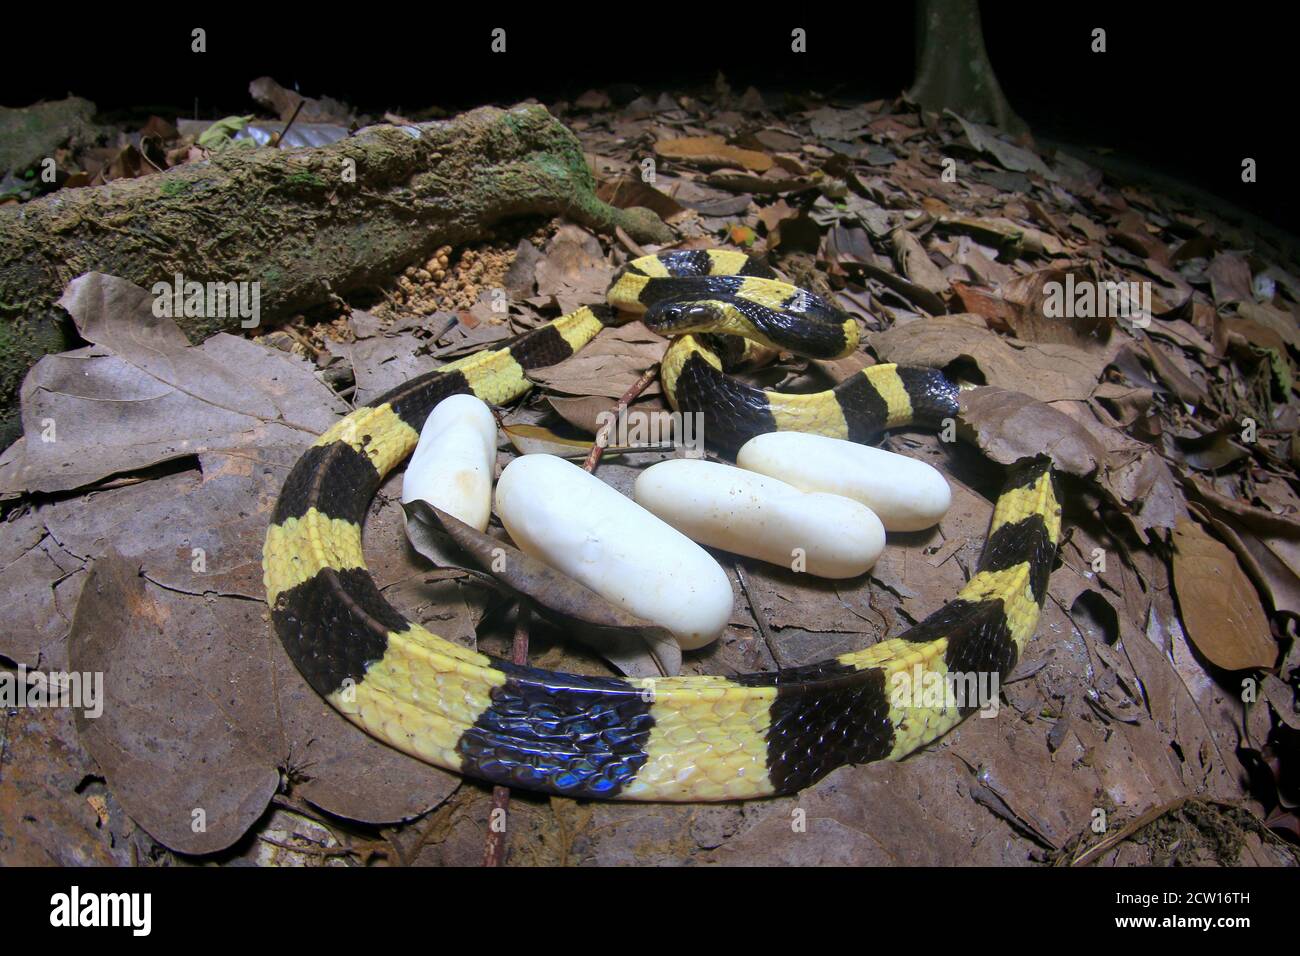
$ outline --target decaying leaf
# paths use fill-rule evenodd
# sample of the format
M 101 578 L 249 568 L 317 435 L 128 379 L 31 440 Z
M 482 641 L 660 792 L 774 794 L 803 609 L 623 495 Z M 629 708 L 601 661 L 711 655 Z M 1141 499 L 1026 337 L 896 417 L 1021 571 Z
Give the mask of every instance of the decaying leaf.
M 951 117 L 959 123 L 973 149 L 992 156 L 1008 170 L 1019 171 L 1031 171 L 1047 179 L 1055 179 L 1056 175 L 1048 168 L 1035 153 L 1004 141 L 994 129 L 967 120 L 950 111 L 946 111 L 946 115 Z
M 532 454 L 543 453 L 569 458 L 587 457 L 595 441 L 563 437 L 551 430 L 541 426 L 528 424 L 506 424 L 502 430 L 511 443 L 520 454 Z
M 593 440 L 568 438 L 542 426 L 527 424 L 507 424 L 501 429 L 519 454 L 549 454 L 571 459 L 584 458 L 589 454 L 594 444 Z M 608 443 L 603 453 L 602 461 L 612 460 L 629 449 Z M 671 451 L 673 447 L 670 435 L 667 440 L 658 444 L 649 444 L 645 446 L 637 446 L 640 451 Z
M 1300 615 L 1300 521 L 1293 516 L 1274 514 L 1219 493 L 1198 478 L 1184 476 L 1184 484 L 1190 497 L 1204 507 L 1216 533 L 1227 542 L 1261 590 L 1270 598 L 1271 606 L 1277 611 Z
M 919 286 L 936 295 L 945 295 L 949 290 L 949 282 L 942 272 L 930 259 L 924 247 L 916 237 L 904 229 L 898 229 L 893 234 L 893 245 L 896 261 L 906 277 Z
M 1139 306 L 1115 295 L 1115 302 L 1108 299 L 1107 287 L 1100 285 L 1091 270 L 1082 268 L 1064 269 L 1053 268 L 1034 272 L 1007 282 L 999 290 L 1000 296 L 1013 306 L 1010 323 L 1013 334 L 1022 341 L 1063 343 L 1087 350 L 1100 350 L 1106 347 L 1115 324 L 1116 312 Z M 1080 301 L 1084 293 L 1092 297 L 1087 301 Z
M 640 177 L 626 176 L 601 184 L 597 191 L 598 198 L 620 208 L 641 207 L 651 209 L 665 221 L 670 221 L 683 213 L 685 208 L 677 200 L 644 181 Z
M 543 255 L 534 266 L 538 300 L 554 300 L 562 313 L 571 312 L 582 306 L 601 301 L 614 271 L 612 266 L 605 262 L 599 243 L 591 233 L 577 226 L 567 225 L 561 227 L 547 244 Z

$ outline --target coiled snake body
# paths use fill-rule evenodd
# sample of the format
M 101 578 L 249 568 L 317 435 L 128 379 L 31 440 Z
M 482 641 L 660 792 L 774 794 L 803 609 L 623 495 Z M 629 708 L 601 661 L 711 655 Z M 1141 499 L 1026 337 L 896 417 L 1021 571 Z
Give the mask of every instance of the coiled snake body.
M 471 392 L 491 404 L 511 401 L 531 387 L 525 372 L 569 357 L 615 319 L 612 309 L 580 308 L 516 340 L 509 348 L 478 352 L 408 382 L 337 422 L 295 463 L 281 492 L 264 545 L 264 576 L 273 624 L 290 656 L 313 687 L 353 722 L 392 746 L 440 767 L 496 783 L 571 796 L 664 801 L 713 801 L 768 796 L 801 790 L 843 764 L 902 757 L 946 733 L 973 709 L 944 694 L 921 694 L 918 684 L 951 675 L 1005 678 L 1034 632 L 1060 536 L 1060 507 L 1046 457 L 1014 465 L 998 502 L 976 574 L 946 606 L 896 638 L 816 664 L 765 674 L 632 679 L 572 675 L 512 664 L 466 649 L 407 620 L 383 598 L 363 563 L 361 523 L 382 478 L 413 450 L 428 412 L 450 394 Z M 661 380 L 673 407 L 704 415 L 704 440 L 730 451 L 754 434 L 788 428 L 865 441 L 885 428 L 937 422 L 956 413 L 956 388 L 936 370 L 874 365 L 827 392 L 788 396 L 751 387 L 726 375 L 710 335 L 723 332 L 823 359 L 848 354 L 857 347 L 857 325 L 816 296 L 775 280 L 764 265 L 738 252 L 711 250 L 663 253 L 634 260 L 615 277 L 607 296 L 610 306 L 643 316 L 651 327 L 676 336 L 662 363 Z M 915 689 L 900 698 L 900 680 Z

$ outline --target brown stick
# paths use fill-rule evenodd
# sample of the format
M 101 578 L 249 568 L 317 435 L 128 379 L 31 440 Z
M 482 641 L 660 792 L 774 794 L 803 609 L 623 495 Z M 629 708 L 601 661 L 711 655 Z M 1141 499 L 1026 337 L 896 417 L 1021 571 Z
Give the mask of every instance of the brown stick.
M 786 665 L 778 653 L 777 646 L 770 631 L 765 617 L 751 592 L 748 577 L 743 565 L 742 560 L 738 558 L 734 565 L 739 583 L 745 596 L 752 615 L 771 656 L 779 669 L 784 669 Z
M 279 148 L 280 145 L 296 120 L 306 101 L 305 99 L 300 99 L 299 103 L 282 131 L 273 135 L 270 145 L 275 148 Z
M 655 363 L 649 367 L 625 393 L 619 400 L 614 410 L 616 420 L 621 417 L 628 405 L 644 392 L 654 380 L 659 370 L 659 364 Z M 592 474 L 602 458 L 606 444 L 598 433 L 594 444 L 582 467 L 587 471 Z

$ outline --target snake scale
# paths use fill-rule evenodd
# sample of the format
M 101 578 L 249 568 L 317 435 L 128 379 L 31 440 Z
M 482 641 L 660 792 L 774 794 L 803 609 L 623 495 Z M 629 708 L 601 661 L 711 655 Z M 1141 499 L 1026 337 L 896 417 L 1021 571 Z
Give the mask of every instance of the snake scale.
M 942 695 L 896 695 L 900 677 L 1007 676 L 1035 631 L 1062 528 L 1058 495 L 1048 458 L 1026 459 L 1010 469 L 976 572 L 953 600 L 901 635 L 820 663 L 765 673 L 629 679 L 573 675 L 513 664 L 466 649 L 406 619 L 384 599 L 364 564 L 360 537 L 364 515 L 384 476 L 411 453 L 430 409 L 448 395 L 470 392 L 492 405 L 509 402 L 531 387 L 526 372 L 571 357 L 621 313 L 644 316 L 648 325 L 674 337 L 661 365 L 661 382 L 674 408 L 704 415 L 704 440 L 729 451 L 754 434 L 791 428 L 864 442 L 888 427 L 934 423 L 957 412 L 957 389 L 938 370 L 877 364 L 828 391 L 793 396 L 751 387 L 727 375 L 719 352 L 722 333 L 826 359 L 857 348 L 857 324 L 811 293 L 777 281 L 764 264 L 739 252 L 712 250 L 667 252 L 635 259 L 615 275 L 604 306 L 584 307 L 520 337 L 507 348 L 480 351 L 409 381 L 337 422 L 301 456 L 286 479 L 264 543 L 264 576 L 273 624 L 289 655 L 314 689 L 350 720 L 384 742 L 437 766 L 498 784 L 578 797 L 657 801 L 709 801 L 753 798 L 798 791 L 841 765 L 900 758 L 937 739 L 975 709 Z

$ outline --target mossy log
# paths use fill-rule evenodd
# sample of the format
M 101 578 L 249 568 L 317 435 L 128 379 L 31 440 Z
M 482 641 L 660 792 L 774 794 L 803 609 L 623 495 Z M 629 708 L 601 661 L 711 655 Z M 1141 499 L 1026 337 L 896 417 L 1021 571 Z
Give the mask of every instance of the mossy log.
M 493 224 L 522 215 L 561 215 L 605 233 L 621 227 L 638 242 L 665 242 L 672 236 L 661 220 L 647 209 L 616 209 L 596 199 L 594 182 L 575 136 L 541 106 L 524 105 L 507 110 L 484 107 L 447 120 L 406 127 L 380 125 L 323 148 L 290 150 L 230 148 L 160 174 L 89 188 L 64 190 L 25 204 L 0 208 L 0 448 L 12 441 L 17 393 L 24 373 L 44 354 L 65 349 L 77 341 L 68 317 L 56 304 L 67 282 L 88 270 L 112 273 L 147 288 L 180 274 L 186 282 L 259 282 L 261 323 L 267 325 L 325 301 L 329 295 L 379 283 L 440 247 L 480 239 Z M 193 342 L 240 323 L 238 316 L 177 318 Z

